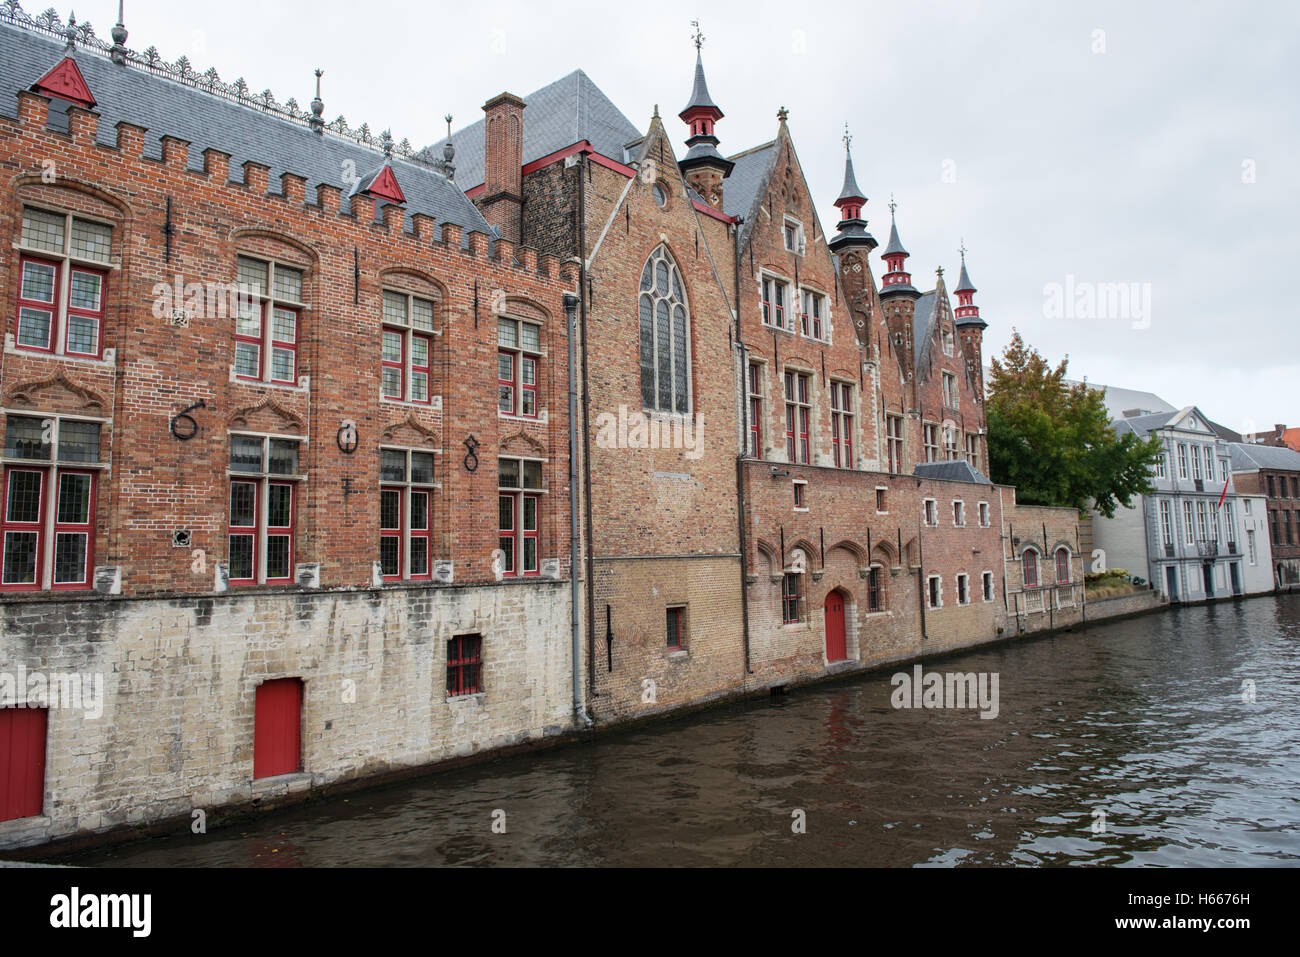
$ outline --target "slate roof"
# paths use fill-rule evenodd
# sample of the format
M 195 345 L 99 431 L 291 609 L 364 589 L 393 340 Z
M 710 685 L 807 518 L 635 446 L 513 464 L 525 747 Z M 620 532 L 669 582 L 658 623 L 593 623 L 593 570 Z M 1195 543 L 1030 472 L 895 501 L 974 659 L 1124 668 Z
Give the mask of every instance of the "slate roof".
M 888 245 L 881 255 L 886 256 L 893 254 L 909 255 L 901 243 L 896 225 L 891 216 L 891 230 Z
M 213 148 L 231 154 L 231 175 L 242 179 L 241 164 L 249 160 L 268 165 L 270 189 L 276 189 L 282 171 L 306 177 L 309 198 L 319 182 L 340 187 L 342 209 L 351 184 L 342 180 L 344 169 L 355 169 L 359 174 L 382 163 L 383 152 L 326 133 L 320 134 L 252 106 L 244 106 L 129 65 L 118 65 L 95 51 L 78 49 L 75 58 L 97 102 L 96 110 L 100 115 L 97 138 L 100 143 L 116 145 L 116 122 L 125 121 L 146 128 L 145 156 L 161 159 L 161 136 L 169 135 L 190 141 L 188 168 L 202 170 L 202 149 Z M 406 198 L 406 212 L 420 212 L 471 231 L 492 232 L 486 221 L 462 191 L 435 170 L 395 157 L 392 165 Z M 28 89 L 64 56 L 63 45 L 18 27 L 0 24 L 0 114 L 17 117 L 17 91 Z
M 1087 383 L 1091 389 L 1103 391 L 1108 414 L 1114 419 L 1123 418 L 1125 412 L 1133 410 L 1145 410 L 1148 414 L 1160 412 L 1176 412 L 1177 408 L 1153 393 L 1091 383 Z M 1073 386 L 1079 383 L 1075 380 L 1065 380 L 1066 384 Z
M 527 164 L 583 140 L 589 141 L 597 152 L 619 162 L 626 162 L 623 148 L 644 136 L 580 68 L 524 97 L 522 164 Z M 484 120 L 480 119 L 452 134 L 451 140 L 455 148 L 456 181 L 467 190 L 484 183 Z M 442 140 L 428 148 L 436 154 L 441 148 Z
M 690 100 L 682 112 L 699 107 L 704 107 L 714 109 L 721 115 L 721 111 L 709 95 L 700 52 L 697 48 L 697 62 L 695 67 L 694 82 Z
M 1127 418 L 1122 418 L 1112 421 L 1111 425 L 1119 435 L 1129 431 L 1141 438 L 1146 438 L 1151 432 L 1166 426 L 1179 416 L 1179 412 L 1177 410 L 1170 412 L 1164 412 Z
M 866 199 L 865 195 L 856 182 L 851 154 L 846 153 L 846 164 L 843 188 L 837 200 L 854 199 Z
M 959 292 L 966 291 L 975 292 L 978 290 L 974 286 L 969 277 L 965 261 L 963 255 L 958 285 L 955 288 L 954 292 Z
M 990 480 L 964 460 L 940 461 L 919 463 L 915 466 L 913 474 L 919 477 L 945 481 L 954 481 L 975 484 L 992 485 Z
M 938 310 L 939 299 L 936 289 L 925 293 L 917 300 L 914 307 L 913 326 L 914 368 L 919 369 L 923 355 L 929 344 Z
M 731 172 L 723 182 L 724 193 L 723 210 L 727 215 L 742 217 L 745 221 L 739 239 L 739 244 L 742 249 L 756 219 L 756 213 L 763 187 L 770 175 L 777 157 L 776 140 L 774 140 L 727 158 L 735 164 Z
M 1229 444 L 1232 471 L 1252 471 L 1262 469 L 1272 469 L 1300 471 L 1300 453 L 1286 447 L 1270 446 L 1234 442 Z

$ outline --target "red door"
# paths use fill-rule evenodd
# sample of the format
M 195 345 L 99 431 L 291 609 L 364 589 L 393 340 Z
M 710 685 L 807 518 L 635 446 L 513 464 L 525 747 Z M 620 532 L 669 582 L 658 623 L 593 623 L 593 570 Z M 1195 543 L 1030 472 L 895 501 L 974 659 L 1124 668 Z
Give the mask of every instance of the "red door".
M 0 708 L 0 821 L 40 815 L 43 810 L 47 717 L 49 712 L 42 708 L 7 708 Z
M 825 625 L 827 658 L 830 662 L 845 660 L 847 656 L 846 647 L 844 609 L 843 596 L 837 591 L 832 591 L 827 597 L 825 604 Z
M 300 747 L 301 697 L 302 684 L 299 678 L 270 680 L 259 686 L 256 693 L 255 712 L 254 777 L 260 778 L 301 771 Z

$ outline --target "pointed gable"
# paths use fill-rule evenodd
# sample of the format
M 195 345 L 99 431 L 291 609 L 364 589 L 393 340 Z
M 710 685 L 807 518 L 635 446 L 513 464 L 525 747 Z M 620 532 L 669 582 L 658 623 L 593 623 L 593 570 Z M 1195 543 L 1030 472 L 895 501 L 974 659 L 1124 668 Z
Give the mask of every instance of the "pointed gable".
M 399 205 L 405 204 L 405 197 L 390 164 L 386 163 L 380 168 L 358 181 L 349 195 L 366 194 Z
M 32 87 L 32 91 L 48 97 L 65 100 L 86 109 L 94 109 L 96 102 L 83 75 L 72 56 L 65 56 L 62 60 L 39 79 Z

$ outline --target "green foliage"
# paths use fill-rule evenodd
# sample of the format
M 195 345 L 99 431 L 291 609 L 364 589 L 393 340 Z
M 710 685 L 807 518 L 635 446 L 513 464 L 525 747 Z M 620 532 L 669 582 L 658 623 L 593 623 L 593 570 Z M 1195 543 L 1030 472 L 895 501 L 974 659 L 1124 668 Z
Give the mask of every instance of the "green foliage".
M 1025 504 L 1092 509 L 1110 518 L 1119 506 L 1129 507 L 1133 496 L 1151 491 L 1150 475 L 1163 447 L 1154 436 L 1144 441 L 1129 433 L 1119 436 L 1110 428 L 1103 393 L 1080 383 L 1072 387 L 1064 382 L 1068 358 L 1053 368 L 1015 332 L 1000 361 L 993 357 L 986 408 L 991 479 L 1017 487 L 1017 500 Z

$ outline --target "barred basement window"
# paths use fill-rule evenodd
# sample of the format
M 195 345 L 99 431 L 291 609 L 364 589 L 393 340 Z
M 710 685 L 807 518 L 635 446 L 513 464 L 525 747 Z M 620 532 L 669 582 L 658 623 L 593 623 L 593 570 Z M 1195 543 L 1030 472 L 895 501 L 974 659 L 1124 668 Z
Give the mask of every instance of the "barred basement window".
M 303 478 L 299 473 L 299 440 L 259 435 L 230 434 L 230 498 L 228 544 L 228 579 L 230 584 L 288 584 L 294 581 L 294 549 L 297 483 Z
M 448 647 L 446 692 L 449 697 L 473 694 L 482 692 L 482 635 L 458 635 L 449 640 Z
M 241 314 L 236 317 L 235 374 L 238 379 L 296 385 L 300 315 L 305 306 L 303 299 L 303 271 L 280 263 L 241 255 L 237 257 L 238 282 L 241 288 Z
M 868 570 L 867 584 L 868 612 L 880 612 L 883 608 L 880 569 L 874 565 Z
M 34 417 L 9 415 L 6 419 L 3 467 L 0 471 L 0 487 L 4 492 L 3 511 L 0 515 L 0 590 L 66 590 L 91 588 L 95 540 L 95 506 L 100 454 L 100 423 L 54 416 Z
M 498 319 L 498 408 L 501 413 L 533 418 L 538 416 L 538 391 L 541 344 L 541 328 L 538 324 L 507 318 Z
M 659 245 L 649 257 L 641 273 L 639 303 L 640 368 L 643 405 L 647 409 L 684 414 L 689 412 L 689 352 L 688 331 L 689 312 L 677 264 L 665 246 Z
M 14 341 L 20 349 L 78 357 L 101 358 L 103 351 L 103 324 L 105 320 L 108 268 L 110 260 L 113 226 L 50 210 L 24 206 L 20 242 L 18 304 Z
M 429 404 L 432 393 L 432 363 L 435 305 L 432 300 L 393 290 L 384 290 L 382 300 L 383 323 L 382 330 L 382 366 L 381 395 L 386 398 Z
M 795 573 L 784 573 L 782 581 L 782 605 L 783 623 L 787 624 L 796 623 L 800 620 L 799 602 L 800 596 L 800 575 Z
M 389 581 L 412 580 L 429 580 L 431 576 L 431 537 L 435 480 L 433 452 L 383 447 L 380 451 L 380 560 L 382 577 Z
M 535 460 L 508 458 L 498 458 L 499 484 L 499 533 L 498 546 L 502 554 L 502 569 L 505 577 L 534 576 L 540 574 L 540 552 L 539 537 L 542 494 L 542 462 Z

